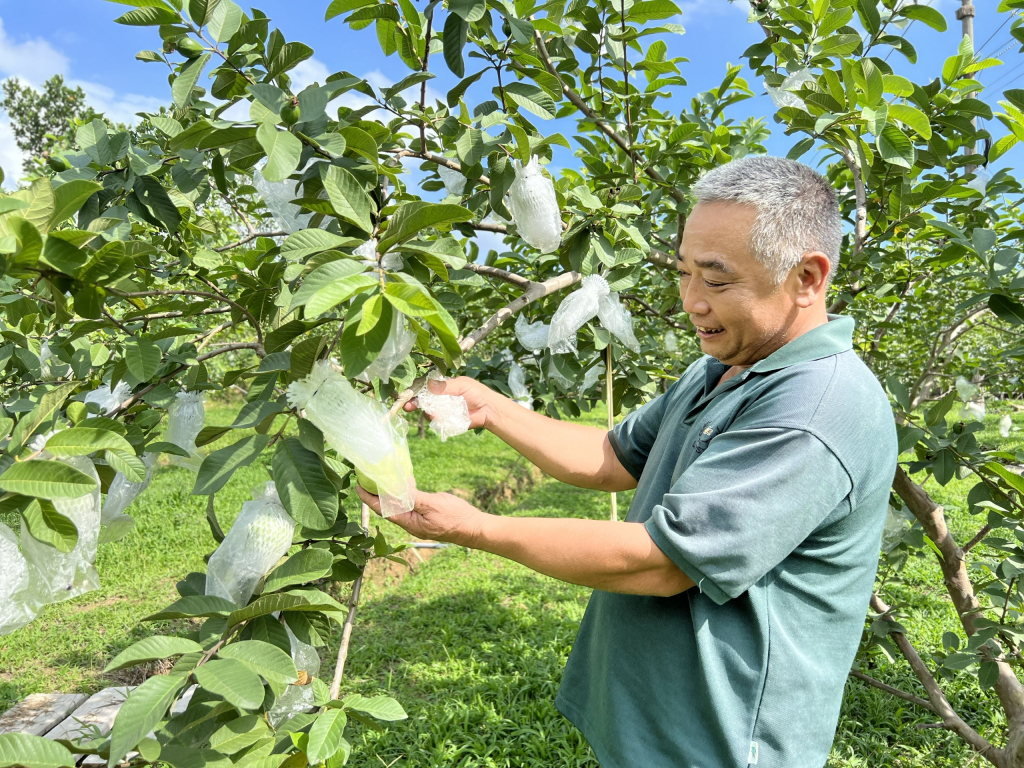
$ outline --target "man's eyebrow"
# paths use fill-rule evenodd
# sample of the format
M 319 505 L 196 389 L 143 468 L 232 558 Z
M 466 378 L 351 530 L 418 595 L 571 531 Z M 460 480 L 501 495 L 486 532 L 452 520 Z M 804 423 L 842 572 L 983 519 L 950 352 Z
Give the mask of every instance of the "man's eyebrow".
M 730 275 L 735 274 L 734 270 L 727 266 L 723 261 L 716 259 L 695 259 L 694 264 L 702 269 L 718 271 L 719 272 Z

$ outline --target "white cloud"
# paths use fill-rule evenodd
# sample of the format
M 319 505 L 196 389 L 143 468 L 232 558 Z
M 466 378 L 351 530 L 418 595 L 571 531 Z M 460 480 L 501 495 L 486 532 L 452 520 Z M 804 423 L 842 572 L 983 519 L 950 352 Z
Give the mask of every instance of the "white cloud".
M 308 86 L 316 82 L 322 85 L 326 82 L 327 77 L 331 74 L 326 65 L 315 58 L 309 58 L 299 63 L 288 73 L 292 80 L 292 91 L 297 93 L 303 90 Z
M 103 113 L 110 121 L 132 124 L 136 123 L 141 119 L 135 114 L 139 112 L 153 112 L 158 111 L 159 107 L 167 104 L 168 100 L 159 98 L 134 94 L 127 94 L 119 95 L 112 89 L 100 83 L 71 79 L 67 81 L 70 87 L 81 87 L 87 96 L 87 103 L 97 111 Z
M 9 121 L 3 117 L 0 121 L 0 165 L 5 175 L 4 186 L 14 190 L 17 186 L 17 179 L 21 176 L 24 154 L 16 144 Z
M 23 42 L 16 42 L 8 36 L 0 17 L 0 75 L 7 77 L 15 76 L 34 85 L 39 85 L 54 74 L 66 72 L 68 65 L 68 58 L 54 48 L 45 40 L 41 38 L 30 39 Z
M 744 0 L 686 0 L 680 4 L 681 18 L 683 25 L 694 22 L 699 18 L 729 14 L 741 14 L 746 17 L 749 12 L 749 4 Z

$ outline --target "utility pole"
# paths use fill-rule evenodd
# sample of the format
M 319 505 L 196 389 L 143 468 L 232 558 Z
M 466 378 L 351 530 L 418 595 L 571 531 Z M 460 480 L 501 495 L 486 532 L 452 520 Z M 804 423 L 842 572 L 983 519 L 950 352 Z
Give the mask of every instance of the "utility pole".
M 973 0 L 961 0 L 962 5 L 956 12 L 956 18 L 962 22 L 962 33 L 969 38 L 972 44 L 972 51 L 975 40 L 974 31 L 974 26 L 975 8 L 973 4 Z M 972 141 L 966 148 L 966 154 L 972 155 L 977 154 L 976 147 L 976 141 Z M 977 166 L 969 165 L 965 168 L 968 173 L 973 173 Z M 972 118 L 971 122 L 973 128 L 977 129 L 977 118 Z M 973 79 L 974 75 L 973 73 L 966 76 Z

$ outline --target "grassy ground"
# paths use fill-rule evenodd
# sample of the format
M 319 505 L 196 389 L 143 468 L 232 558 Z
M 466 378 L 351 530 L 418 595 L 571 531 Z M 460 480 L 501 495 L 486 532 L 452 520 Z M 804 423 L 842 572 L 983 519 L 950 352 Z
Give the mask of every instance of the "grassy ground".
M 381 732 L 352 730 L 358 749 L 349 764 L 357 768 L 394 765 L 403 768 L 521 766 L 597 766 L 583 738 L 552 706 L 564 664 L 590 591 L 560 583 L 493 556 L 450 547 L 400 580 L 375 580 L 367 586 L 346 674 L 346 690 L 367 693 L 389 691 L 403 702 L 412 717 Z M 132 510 L 140 525 L 125 541 L 102 548 L 98 565 L 105 586 L 100 591 L 52 608 L 31 626 L 0 641 L 0 710 L 35 690 L 92 691 L 111 683 L 99 671 L 114 654 L 147 628 L 137 629 L 138 618 L 172 600 L 175 580 L 202 565 L 202 556 L 214 548 L 198 498 L 188 496 L 192 476 L 181 469 L 163 469 Z M 849 685 L 830 766 L 834 768 L 964 766 L 974 755 L 946 731 L 917 728 L 935 717 L 852 680 Z M 458 489 L 471 493 L 525 475 L 525 465 L 493 436 L 467 434 L 444 445 L 432 437 L 410 440 L 418 482 L 426 490 Z M 922 652 L 940 647 L 941 633 L 958 629 L 933 561 L 923 558 L 908 564 L 901 583 L 887 589 L 888 598 L 911 600 L 912 610 L 902 621 Z M 513 499 L 496 498 L 492 510 L 504 514 L 607 518 L 608 494 L 580 491 L 545 478 Z M 976 729 L 997 733 L 1001 724 L 995 699 L 965 676 L 943 683 L 954 705 Z M 981 525 L 965 511 L 970 481 L 953 481 L 943 489 L 930 484 L 929 491 L 947 507 L 952 530 L 964 541 Z M 249 487 L 268 478 L 263 467 L 251 467 L 236 474 L 218 508 L 227 524 L 248 495 Z M 872 675 L 921 695 L 921 690 L 903 664 L 872 669 Z M 1023 430 L 1006 442 L 999 439 L 993 416 L 981 439 L 1013 448 L 1024 448 Z M 228 420 L 233 410 L 212 411 L 210 423 Z M 619 494 L 620 510 L 628 507 L 630 494 Z M 329 677 L 332 662 L 328 660 L 322 674 Z M 601 424 L 601 413 L 588 420 Z M 388 534 L 398 530 L 384 522 Z M 1016 425 L 1024 429 L 1024 413 Z

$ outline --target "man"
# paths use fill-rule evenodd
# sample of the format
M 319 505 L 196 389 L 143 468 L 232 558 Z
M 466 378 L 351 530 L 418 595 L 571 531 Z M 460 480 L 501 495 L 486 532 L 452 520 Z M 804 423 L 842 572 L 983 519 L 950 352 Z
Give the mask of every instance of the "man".
M 390 519 L 415 535 L 490 551 L 558 579 L 595 588 L 562 680 L 556 706 L 584 733 L 604 768 L 820 768 L 828 757 L 847 675 L 857 648 L 876 569 L 880 538 L 897 452 L 892 413 L 881 387 L 851 349 L 853 320 L 826 314 L 826 290 L 840 258 L 841 221 L 834 192 L 823 177 L 798 162 L 757 156 L 732 162 L 707 174 L 692 190 L 698 201 L 687 223 L 680 251 L 680 294 L 705 354 L 664 394 L 629 415 L 611 433 L 534 414 L 467 377 L 432 385 L 432 390 L 466 397 L 474 426 L 489 429 L 551 476 L 574 485 L 613 492 L 637 487 L 626 522 L 488 516 L 452 495 L 418 493 L 416 510 Z M 374 509 L 378 499 L 360 491 Z

